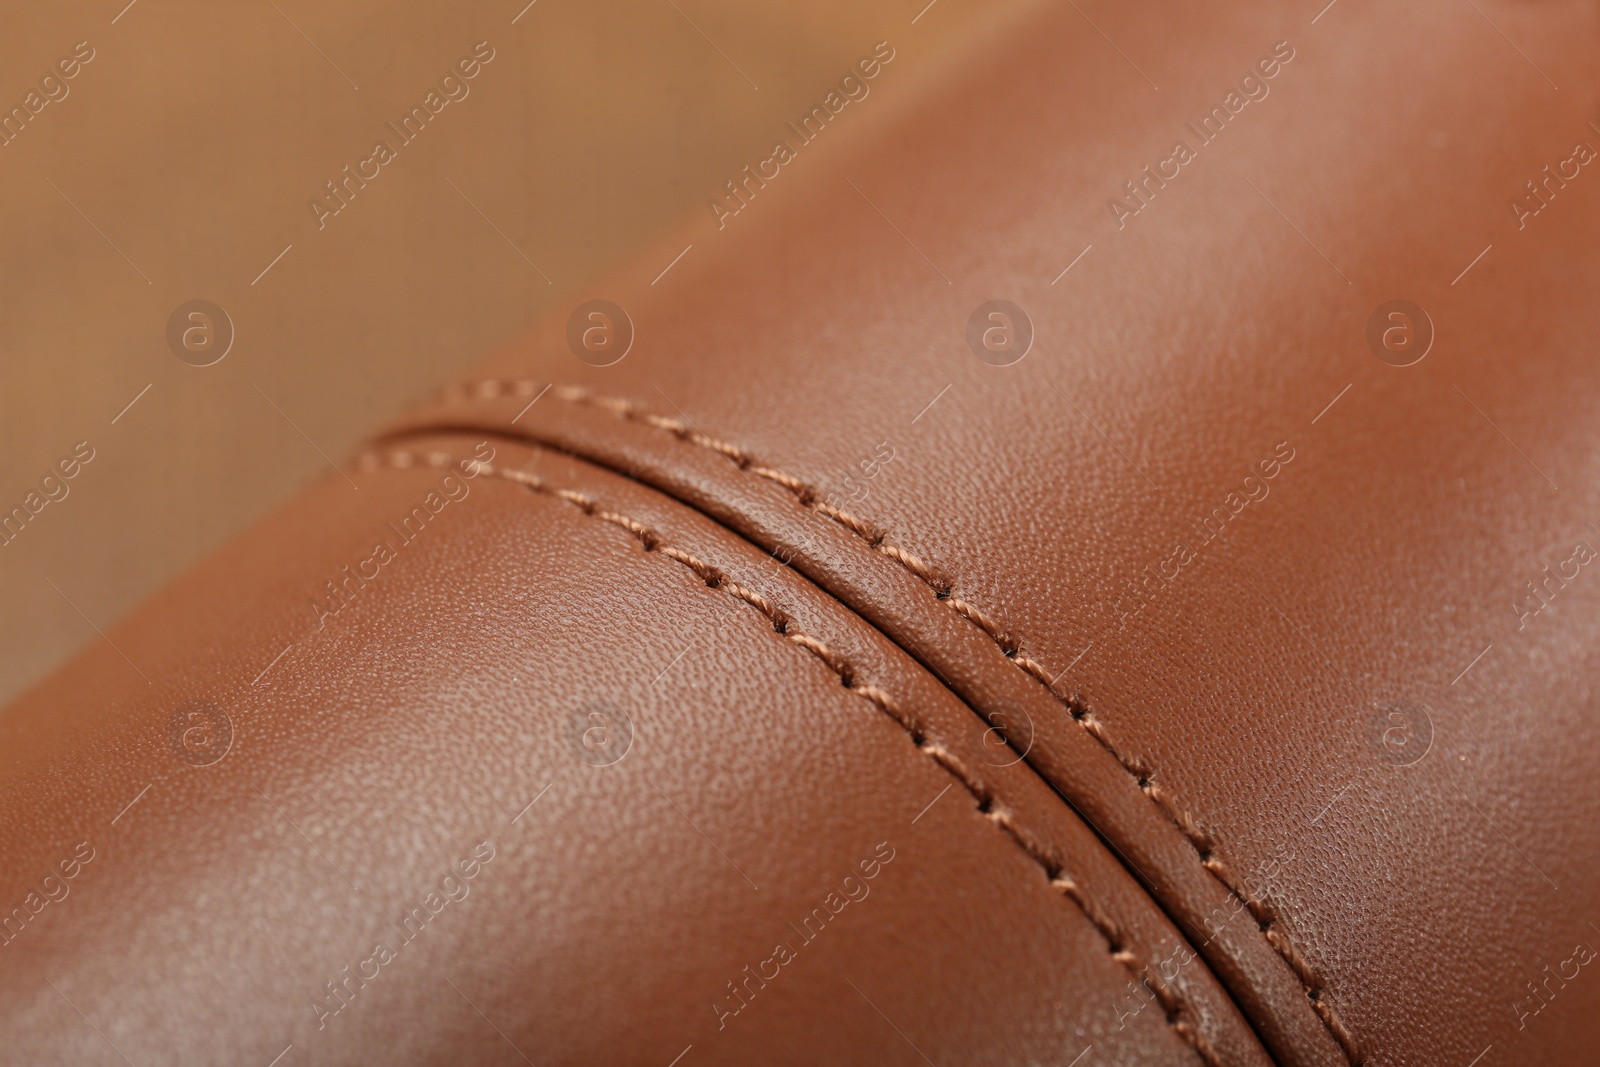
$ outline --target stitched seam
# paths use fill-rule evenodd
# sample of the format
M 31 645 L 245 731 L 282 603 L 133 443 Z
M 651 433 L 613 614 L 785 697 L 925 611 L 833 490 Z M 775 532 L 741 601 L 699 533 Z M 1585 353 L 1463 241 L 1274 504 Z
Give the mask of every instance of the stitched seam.
M 1248 910 L 1269 945 L 1283 957 L 1304 987 L 1312 1006 L 1351 1062 L 1358 1067 L 1365 1062 L 1359 1047 L 1332 1008 L 1322 997 L 1323 986 L 1316 973 L 1282 929 L 1282 919 L 1268 903 L 1245 892 L 1231 868 L 1218 856 L 1216 841 L 1154 779 L 1154 773 L 1140 761 L 1124 757 L 1113 744 L 1105 726 L 1079 698 L 1072 696 L 1064 698 L 1058 697 L 1081 726 L 1135 778 L 1136 784 L 1180 832 L 1195 850 L 1203 868 Z
M 1052 677 L 1042 663 L 1021 653 L 1019 639 L 974 605 L 954 596 L 954 582 L 912 553 L 885 542 L 888 532 L 844 510 L 824 504 L 820 491 L 792 474 L 758 463 L 742 448 L 702 433 L 685 421 L 649 413 L 626 399 L 601 395 L 580 386 L 552 386 L 549 391 L 563 402 L 596 408 L 624 421 L 638 422 L 724 456 L 744 471 L 768 480 L 788 491 L 800 505 L 827 516 L 926 584 L 938 599 L 986 634 L 1010 661 L 1042 685 L 1137 783 L 1140 789 L 1189 842 L 1203 868 L 1254 917 L 1266 943 L 1289 965 L 1318 1017 L 1353 1067 L 1365 1063 L 1361 1048 L 1324 995 L 1324 983 L 1283 929 L 1284 922 L 1265 901 L 1249 896 L 1218 855 L 1218 845 L 1172 797 L 1154 783 L 1154 769 L 1124 755 L 1113 745 L 1105 728 L 1076 696 L 1064 697 L 1054 691 Z M 445 403 L 467 403 L 506 395 L 535 396 L 541 384 L 531 379 L 507 380 L 490 379 L 452 385 L 440 394 Z
M 1192 1020 L 1198 1016 L 1182 996 L 1146 966 L 1128 946 L 1122 928 L 1067 872 L 1058 855 L 1022 825 L 1016 813 L 1004 805 L 982 779 L 972 774 L 956 754 L 928 737 L 921 721 L 902 710 L 889 692 L 861 681 L 854 666 L 818 639 L 796 628 L 791 617 L 766 597 L 729 577 L 724 571 L 669 543 L 648 525 L 603 507 L 599 500 L 587 494 L 554 486 L 535 474 L 501 468 L 473 459 L 477 475 L 499 478 L 571 505 L 591 517 L 619 527 L 636 539 L 646 552 L 658 553 L 682 565 L 705 584 L 755 608 L 769 622 L 774 633 L 802 649 L 838 677 L 843 687 L 883 712 L 905 731 L 914 746 L 951 776 L 976 801 L 979 812 L 1041 868 L 1051 886 L 1073 902 L 1104 939 L 1111 957 L 1154 993 L 1169 1025 L 1209 1067 L 1224 1067 L 1222 1059 Z M 403 450 L 391 450 L 380 456 L 369 452 L 360 458 L 361 467 L 371 470 L 383 463 L 394 469 L 406 469 L 418 464 L 449 470 L 459 462 L 456 456 L 435 450 L 422 455 Z

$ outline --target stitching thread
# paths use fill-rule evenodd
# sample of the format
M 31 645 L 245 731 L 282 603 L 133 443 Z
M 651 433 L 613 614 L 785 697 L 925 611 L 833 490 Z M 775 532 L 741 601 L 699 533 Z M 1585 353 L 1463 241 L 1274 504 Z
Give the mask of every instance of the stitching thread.
M 1193 847 L 1200 863 L 1224 889 L 1248 909 L 1269 945 L 1283 958 L 1301 984 L 1311 1006 L 1353 1067 L 1363 1067 L 1365 1053 L 1324 996 L 1325 984 L 1284 931 L 1282 919 L 1265 902 L 1248 894 L 1219 856 L 1216 841 L 1154 781 L 1155 772 L 1144 763 L 1124 756 L 1113 744 L 1106 729 L 1074 694 L 1064 697 L 1054 691 L 1052 676 L 1042 663 L 1021 653 L 1020 640 L 980 609 L 954 595 L 954 582 L 917 556 L 886 542 L 888 532 L 846 511 L 825 504 L 820 491 L 792 474 L 760 464 L 741 447 L 704 434 L 686 421 L 653 414 L 622 398 L 603 396 L 583 387 L 550 385 L 550 392 L 563 402 L 597 408 L 619 419 L 643 424 L 722 455 L 742 470 L 765 479 L 787 490 L 800 505 L 831 518 L 876 551 L 888 557 L 932 589 L 934 596 L 986 634 L 1012 663 L 1039 682 L 1136 782 L 1140 789 Z M 503 395 L 536 396 L 538 381 L 490 379 L 451 385 L 440 394 L 446 404 L 498 398 Z
M 604 508 L 594 496 L 553 486 L 535 474 L 501 468 L 472 458 L 478 474 L 499 478 L 571 505 L 592 518 L 620 527 L 638 541 L 645 551 L 670 558 L 694 574 L 703 583 L 755 608 L 770 624 L 774 632 L 805 651 L 835 675 L 845 689 L 876 707 L 903 729 L 915 747 L 954 778 L 976 802 L 978 810 L 1041 868 L 1051 886 L 1073 902 L 1104 939 L 1111 956 L 1154 994 L 1165 1013 L 1165 1021 L 1195 1052 L 1208 1067 L 1225 1067 L 1210 1042 L 1190 1020 L 1195 1014 L 1183 997 L 1139 960 L 1118 923 L 1069 876 L 1060 857 L 1028 831 L 982 779 L 972 774 L 956 754 L 929 738 L 919 719 L 903 711 L 887 691 L 861 681 L 854 666 L 820 640 L 795 628 L 792 618 L 765 596 L 730 578 L 724 571 L 665 541 L 654 529 L 625 515 Z M 434 468 L 453 468 L 459 460 L 446 452 L 433 451 L 421 456 L 405 450 L 391 450 L 380 456 L 369 452 L 360 458 L 363 469 L 373 469 L 382 462 L 395 469 L 407 469 L 419 462 Z
M 1196 851 L 1203 868 L 1247 908 L 1269 945 L 1283 957 L 1300 981 L 1312 1006 L 1353 1065 L 1359 1066 L 1365 1062 L 1356 1042 L 1332 1008 L 1322 997 L 1323 986 L 1315 972 L 1282 930 L 1280 917 L 1265 901 L 1247 894 L 1232 871 L 1218 855 L 1215 841 L 1154 779 L 1154 772 L 1138 761 L 1124 758 L 1111 741 L 1105 727 L 1075 695 L 1067 698 L 1058 697 L 1078 722 L 1134 777 L 1139 788 L 1169 819 Z

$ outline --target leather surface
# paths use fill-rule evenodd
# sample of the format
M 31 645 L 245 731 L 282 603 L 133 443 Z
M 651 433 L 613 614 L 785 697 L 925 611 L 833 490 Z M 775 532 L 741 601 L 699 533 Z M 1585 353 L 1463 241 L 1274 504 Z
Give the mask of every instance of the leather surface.
M 658 258 L 691 239 L 716 245 L 654 288 L 618 275 L 604 292 L 629 310 L 638 336 L 626 360 L 595 371 L 570 358 L 556 319 L 407 425 L 502 426 L 550 382 L 557 385 L 516 422 L 520 434 L 576 451 L 656 485 L 775 552 L 891 635 L 984 715 L 1030 719 L 1037 732 L 1028 759 L 1106 836 L 1222 977 L 1274 1055 L 1288 1063 L 1588 1062 L 1600 989 L 1582 970 L 1600 934 L 1594 663 L 1600 596 L 1583 563 L 1597 542 L 1593 420 L 1597 199 L 1581 160 L 1597 143 L 1592 4 L 1337 6 L 1319 13 L 1245 4 L 1179 11 L 1135 5 L 1092 13 L 1043 6 L 931 87 L 905 115 L 830 147 L 824 177 L 759 189 L 732 223 L 692 223 Z M 1023 306 L 1037 337 L 1020 363 L 991 367 L 965 343 L 972 309 L 997 297 Z M 1421 304 L 1435 334 L 1420 363 L 1381 344 L 1390 300 Z M 1191 126 L 1234 91 L 1225 127 L 1204 144 Z M 1175 177 L 1127 192 L 1146 164 Z M 1180 137 L 1194 158 L 1173 165 Z
M 377 451 L 354 472 L 359 490 L 333 477 L 176 584 L 0 720 L 7 760 L 0 834 L 8 899 L 30 911 L 0 948 L 5 1063 L 246 1062 L 330 1063 L 709 1062 L 1068 1062 L 1085 1053 L 1124 1063 L 1269 1063 L 1229 997 L 1109 850 L 981 720 L 884 637 L 769 556 L 658 493 L 574 459 L 470 436 Z M 82 843 L 90 858 L 40 883 Z M 194 711 L 198 703 L 224 710 L 228 724 Z
M 907 824 L 953 777 L 838 666 L 773 630 L 771 613 L 735 596 L 754 631 L 714 630 L 703 569 L 645 552 L 636 534 L 584 510 L 647 518 L 925 714 L 937 749 L 1001 782 L 985 721 L 1010 743 L 1001 807 L 961 784 L 925 813 L 870 897 L 901 902 L 759 1030 L 760 995 L 715 1038 L 700 1031 L 650 1045 L 649 1058 L 1577 1064 L 1593 1059 L 1600 986 L 1588 975 L 1598 923 L 1593 236 L 1600 209 L 1575 142 L 1596 145 L 1592 4 L 1035 8 L 873 115 L 801 149 L 801 167 L 709 209 L 593 293 L 625 308 L 636 328 L 620 361 L 598 369 L 570 350 L 565 314 L 387 432 L 377 452 L 427 455 L 432 433 L 503 452 L 537 441 L 581 459 L 531 453 L 535 511 L 525 486 L 482 482 L 464 511 L 481 519 L 440 547 L 415 577 L 375 587 L 325 669 L 288 657 L 264 697 L 262 791 L 333 799 L 309 830 L 397 909 L 495 813 L 503 821 L 545 782 L 558 782 L 519 824 L 536 846 L 488 864 L 481 971 L 462 940 L 349 1032 L 415 1059 L 435 1058 L 490 1018 L 559 1059 L 628 1059 L 675 1026 L 678 992 L 713 1027 L 698 988 L 758 954 L 771 925 Z M 301 587 L 363 557 L 364 525 L 428 484 L 420 469 L 368 472 L 365 485 L 400 487 L 370 506 L 339 482 L 288 513 L 111 636 L 161 692 L 145 694 L 108 647 L 31 696 L 9 718 L 8 853 L 42 868 L 66 858 L 103 775 L 133 794 L 111 754 L 154 750 L 198 680 L 268 662 L 307 616 Z M 333 947 L 348 915 L 306 886 L 343 892 L 315 850 L 299 848 L 278 916 L 314 909 L 319 922 L 241 925 L 237 902 L 271 879 L 264 838 L 241 834 L 245 748 L 184 786 L 160 838 L 83 866 L 85 923 L 40 932 L 20 973 L 111 989 L 149 1010 L 105 1011 L 152 1054 L 170 1032 L 154 1007 L 159 981 L 128 987 L 141 944 L 116 925 L 129 911 L 188 927 L 214 906 L 193 959 L 317 950 L 299 983 L 359 950 Z M 544 722 L 546 746 L 573 708 L 630 679 L 640 757 L 659 788 L 581 762 L 563 768 L 579 796 L 619 821 L 590 834 L 559 773 L 529 773 L 503 740 Z M 969 319 L 985 301 L 1020 305 L 1036 336 L 1020 362 L 969 345 Z M 161 942 L 200 1017 L 244 1010 Z M 1396 299 L 1426 309 L 1433 336 L 1419 361 L 1392 337 Z M 18 1030 L 45 1044 L 67 1032 L 35 981 Z M 91 912 L 88 878 L 138 895 Z M 450 977 L 487 1017 L 441 1000 L 433 977 Z M 516 696 L 516 655 L 550 698 Z M 1200 142 L 1194 122 L 1224 128 L 1175 163 L 1173 141 Z M 1127 1017 L 1143 976 L 1165 1000 Z M 577 1021 L 612 997 L 626 1023 Z M 547 1015 L 511 1007 L 532 993 L 558 999 Z M 843 1017 L 841 989 L 883 1010 Z M 739 897 L 756 885 L 786 885 L 780 901 Z M 1182 959 L 1169 987 L 1155 980 L 1163 960 Z

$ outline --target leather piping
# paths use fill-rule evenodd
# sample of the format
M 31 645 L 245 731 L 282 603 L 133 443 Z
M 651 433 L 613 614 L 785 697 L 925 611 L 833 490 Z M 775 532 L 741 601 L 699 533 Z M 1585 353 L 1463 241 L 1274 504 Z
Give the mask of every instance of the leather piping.
M 845 689 L 873 705 L 902 728 L 916 748 L 947 772 L 976 802 L 978 810 L 1042 869 L 1051 887 L 1073 902 L 1105 941 L 1109 954 L 1138 982 L 1145 982 L 1162 1006 L 1165 1021 L 1208 1067 L 1224 1067 L 1224 1063 L 1197 1025 L 1198 1015 L 1178 991 L 1166 983 L 1127 946 L 1127 936 L 1120 926 L 1066 871 L 1063 859 L 1024 827 L 1018 814 L 1000 801 L 991 787 L 971 772 L 954 752 L 929 738 L 922 723 L 901 708 L 892 695 L 878 687 L 861 683 L 855 667 L 820 640 L 796 628 L 790 616 L 766 597 L 729 577 L 724 571 L 675 546 L 648 525 L 604 507 L 594 496 L 557 486 L 534 474 L 467 459 L 476 466 L 477 475 L 501 479 L 573 506 L 592 518 L 620 527 L 638 541 L 646 553 L 657 553 L 680 564 L 709 588 L 716 589 L 756 609 L 769 622 L 773 632 L 809 653 L 837 677 Z M 431 450 L 420 454 L 398 448 L 378 453 L 366 452 L 358 462 L 366 471 L 382 466 L 403 470 L 419 464 L 439 469 L 452 469 L 463 459 L 447 452 Z
M 1039 662 L 1021 654 L 1019 641 L 979 608 L 953 595 L 954 581 L 908 551 L 886 543 L 889 532 L 840 509 L 826 506 L 821 492 L 793 474 L 762 464 L 741 447 L 705 434 L 685 420 L 655 414 L 625 399 L 598 394 L 584 387 L 556 385 L 531 379 L 487 379 L 450 385 L 437 396 L 442 405 L 452 406 L 526 397 L 535 402 L 547 393 L 564 403 L 600 412 L 620 421 L 634 423 L 721 456 L 742 473 L 754 475 L 778 487 L 805 510 L 820 513 L 878 554 L 887 556 L 998 647 L 1003 654 L 1045 690 L 1119 767 L 1192 849 L 1201 868 L 1258 923 L 1264 945 L 1283 963 L 1332 1042 L 1352 1067 L 1365 1065 L 1365 1054 L 1323 993 L 1323 983 L 1280 927 L 1283 920 L 1262 901 L 1246 896 L 1217 852 L 1217 844 L 1171 796 L 1154 783 L 1154 771 L 1118 752 L 1103 724 L 1075 697 L 1056 694 L 1047 670 Z M 404 438 L 459 429 L 494 432 L 513 439 L 536 440 L 662 490 L 690 506 L 696 506 L 631 470 L 518 427 L 496 430 L 475 422 L 458 426 L 427 409 L 374 440 L 386 445 Z M 1060 794 L 1146 885 L 1155 887 L 1112 837 L 1100 829 L 1071 797 Z M 1049 782 L 1054 777 L 1027 753 L 1018 753 Z M 1243 1012 L 1267 1047 L 1274 1047 L 1259 1030 L 1260 1020 L 1250 1011 Z M 1187 925 L 1169 914 L 1182 930 Z M 905 647 L 892 632 L 887 637 Z M 756 543 L 766 551 L 773 546 Z

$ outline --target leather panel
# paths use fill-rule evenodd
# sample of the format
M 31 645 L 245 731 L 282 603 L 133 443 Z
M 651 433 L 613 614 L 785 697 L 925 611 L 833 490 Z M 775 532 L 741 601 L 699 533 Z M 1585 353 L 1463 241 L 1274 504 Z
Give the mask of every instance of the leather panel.
M 995 720 L 1029 719 L 1038 733 L 1027 757 L 1107 837 L 1224 980 L 1276 1056 L 1285 1063 L 1582 1061 L 1594 1043 L 1600 988 L 1571 977 L 1600 934 L 1600 830 L 1578 813 L 1600 809 L 1593 677 L 1600 602 L 1582 564 L 1598 542 L 1593 433 L 1597 203 L 1574 144 L 1597 145 L 1592 4 L 1421 4 L 1299 12 L 1255 3 L 1178 11 L 1138 4 L 1087 12 L 1043 6 L 923 89 L 915 105 L 816 151 L 810 179 L 764 189 L 725 231 L 693 222 L 644 261 L 697 247 L 658 287 L 641 261 L 605 289 L 636 321 L 635 349 L 615 367 L 584 367 L 553 320 L 396 429 L 465 424 L 550 442 L 647 481 L 744 534 L 831 591 Z M 1242 106 L 1173 178 L 1134 201 L 1122 183 L 1138 176 L 1267 56 L 1278 57 L 1265 96 Z M 1022 304 L 1037 335 L 1021 363 L 992 367 L 965 344 L 972 309 L 996 297 Z M 1367 338 L 1392 300 L 1421 305 L 1432 343 L 1412 365 Z M 886 445 L 898 458 L 864 475 Z
M 1169 921 L 1061 799 L 968 708 L 885 638 L 781 564 L 668 498 L 582 461 L 478 436 L 419 438 L 377 449 L 351 472 L 360 489 L 332 477 L 179 582 L 14 708 L 4 721 L 6 899 L 24 900 L 30 880 L 87 840 L 92 856 L 4 947 L 5 1062 L 269 1062 L 450 1062 L 870 1062 L 1071 1062 L 1087 1052 L 1108 1063 L 1269 1063 L 1235 1006 Z

